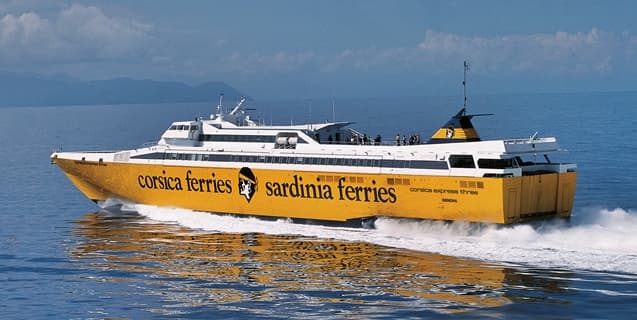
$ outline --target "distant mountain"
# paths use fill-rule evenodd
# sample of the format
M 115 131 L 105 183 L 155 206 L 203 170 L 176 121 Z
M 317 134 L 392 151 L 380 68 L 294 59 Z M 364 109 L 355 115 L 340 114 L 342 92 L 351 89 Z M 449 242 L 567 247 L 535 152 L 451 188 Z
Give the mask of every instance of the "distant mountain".
M 45 76 L 41 75 L 0 73 L 0 107 L 19 106 L 85 105 L 100 104 L 127 104 L 150 103 L 189 102 L 205 102 L 216 101 L 221 92 L 228 99 L 237 99 L 244 95 L 223 82 L 209 82 L 194 86 L 178 82 L 142 80 L 123 78 L 104 80 L 83 81 L 64 75 Z

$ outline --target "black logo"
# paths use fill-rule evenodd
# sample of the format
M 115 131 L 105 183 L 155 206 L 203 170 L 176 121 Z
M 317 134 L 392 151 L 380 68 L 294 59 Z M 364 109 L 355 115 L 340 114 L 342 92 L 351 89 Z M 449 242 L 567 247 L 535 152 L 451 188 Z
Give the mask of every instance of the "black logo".
M 249 167 L 242 167 L 239 172 L 239 193 L 245 197 L 249 203 L 252 199 L 255 193 L 257 188 L 257 180 L 254 174 Z

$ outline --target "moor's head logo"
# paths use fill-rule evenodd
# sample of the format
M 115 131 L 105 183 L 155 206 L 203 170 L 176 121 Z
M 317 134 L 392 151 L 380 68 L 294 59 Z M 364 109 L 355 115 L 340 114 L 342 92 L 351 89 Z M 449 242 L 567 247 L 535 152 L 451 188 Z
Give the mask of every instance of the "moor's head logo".
M 446 138 L 448 139 L 452 139 L 454 136 L 454 128 L 452 127 L 450 127 L 446 129 Z
M 238 187 L 239 189 L 239 193 L 245 197 L 249 203 L 252 199 L 252 198 L 256 191 L 257 185 L 257 180 L 254 174 L 249 167 L 242 167 L 239 172 L 239 183 Z

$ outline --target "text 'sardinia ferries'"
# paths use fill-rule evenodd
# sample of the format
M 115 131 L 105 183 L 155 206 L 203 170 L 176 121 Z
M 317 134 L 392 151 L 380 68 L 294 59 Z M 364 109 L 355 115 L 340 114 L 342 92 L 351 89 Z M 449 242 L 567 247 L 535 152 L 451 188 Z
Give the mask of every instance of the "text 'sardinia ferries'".
M 363 221 L 376 217 L 389 217 L 467 221 L 506 224 L 547 216 L 569 217 L 572 209 L 576 179 L 576 165 L 550 162 L 548 155 L 559 150 L 555 138 L 536 138 L 481 141 L 463 107 L 425 143 L 387 143 L 362 138 L 357 131 L 347 128 L 350 122 L 334 122 L 284 126 L 260 125 L 253 121 L 242 107 L 243 99 L 230 113 L 223 113 L 221 109 L 209 119 L 175 122 L 165 131 L 158 143 L 149 147 L 115 152 L 54 152 L 51 159 L 87 197 L 95 201 L 117 198 L 142 204 L 176 207 L 220 213 L 266 217 L 283 217 L 298 221 L 312 220 L 326 223 Z M 542 162 L 530 161 L 541 157 Z

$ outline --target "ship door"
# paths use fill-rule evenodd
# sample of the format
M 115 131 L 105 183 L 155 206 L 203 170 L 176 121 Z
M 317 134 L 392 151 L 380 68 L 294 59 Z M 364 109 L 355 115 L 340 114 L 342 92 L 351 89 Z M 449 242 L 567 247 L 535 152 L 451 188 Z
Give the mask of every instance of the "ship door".
M 198 137 L 199 127 L 198 123 L 193 123 L 195 124 L 191 124 L 189 128 L 189 134 L 188 138 L 191 140 L 197 140 Z

